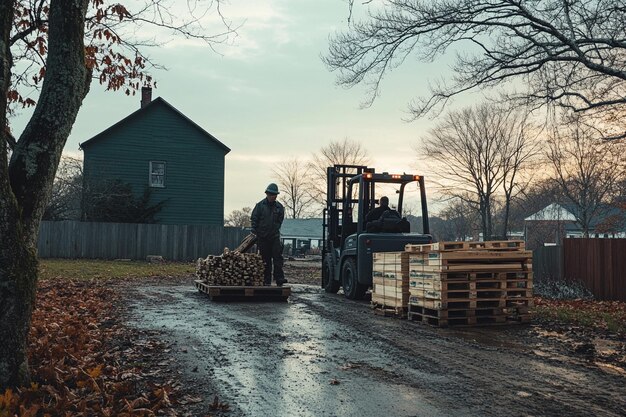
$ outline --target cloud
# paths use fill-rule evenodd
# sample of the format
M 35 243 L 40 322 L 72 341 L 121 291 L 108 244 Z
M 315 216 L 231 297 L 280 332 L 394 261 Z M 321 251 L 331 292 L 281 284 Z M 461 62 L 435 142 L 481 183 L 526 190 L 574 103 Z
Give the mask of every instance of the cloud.
M 274 154 L 270 155 L 256 154 L 251 154 L 233 153 L 227 155 L 227 160 L 231 162 L 254 162 L 268 164 L 274 164 L 284 160 L 284 156 Z
M 292 40 L 290 33 L 293 19 L 285 11 L 284 1 L 279 0 L 259 0 L 255 1 L 238 1 L 231 3 L 221 3 L 220 11 L 225 20 L 236 32 L 225 45 L 216 45 L 218 52 L 227 58 L 238 60 L 250 60 L 256 57 L 263 56 L 269 48 L 275 48 L 288 43 Z M 207 33 L 220 33 L 224 31 L 224 24 L 216 11 L 208 14 L 199 22 L 206 29 Z M 170 42 L 165 46 L 169 48 L 192 47 L 206 47 L 205 43 L 192 39 L 179 38 Z M 188 13 L 182 6 L 180 13 Z

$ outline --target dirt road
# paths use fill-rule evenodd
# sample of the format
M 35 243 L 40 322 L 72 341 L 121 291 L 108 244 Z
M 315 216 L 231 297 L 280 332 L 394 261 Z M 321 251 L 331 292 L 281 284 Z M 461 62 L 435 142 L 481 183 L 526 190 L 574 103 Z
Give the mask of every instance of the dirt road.
M 193 395 L 203 399 L 189 409 L 188 415 L 205 415 L 215 395 L 230 406 L 229 416 L 621 416 L 626 415 L 626 375 L 599 367 L 583 351 L 576 357 L 562 355 L 530 326 L 485 327 L 464 329 L 438 329 L 406 321 L 374 315 L 366 302 L 352 302 L 339 295 L 328 295 L 315 286 L 293 285 L 293 294 L 288 303 L 216 303 L 194 289 L 191 278 L 185 282 L 157 282 L 129 289 L 127 305 L 130 325 L 144 332 L 156 334 L 169 345 L 166 367 L 176 373 Z

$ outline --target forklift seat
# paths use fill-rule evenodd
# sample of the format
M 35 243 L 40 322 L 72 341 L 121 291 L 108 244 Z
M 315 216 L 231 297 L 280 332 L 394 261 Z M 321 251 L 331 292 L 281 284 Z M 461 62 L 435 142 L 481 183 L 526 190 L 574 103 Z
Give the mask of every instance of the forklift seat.
M 366 226 L 366 231 L 374 233 L 380 232 L 387 233 L 410 233 L 410 224 L 406 218 L 402 218 L 397 210 L 386 210 L 378 220 L 368 222 Z

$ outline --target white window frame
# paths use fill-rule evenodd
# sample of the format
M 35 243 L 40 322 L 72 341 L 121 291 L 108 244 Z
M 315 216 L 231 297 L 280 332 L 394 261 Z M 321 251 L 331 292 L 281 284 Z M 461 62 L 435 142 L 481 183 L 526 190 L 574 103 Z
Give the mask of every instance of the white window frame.
M 165 188 L 166 174 L 166 161 L 149 161 L 149 186 L 155 188 Z M 155 173 L 153 170 L 157 164 L 162 164 L 163 168 L 163 173 L 161 174 Z M 160 183 L 154 181 L 155 176 L 162 176 L 162 182 Z

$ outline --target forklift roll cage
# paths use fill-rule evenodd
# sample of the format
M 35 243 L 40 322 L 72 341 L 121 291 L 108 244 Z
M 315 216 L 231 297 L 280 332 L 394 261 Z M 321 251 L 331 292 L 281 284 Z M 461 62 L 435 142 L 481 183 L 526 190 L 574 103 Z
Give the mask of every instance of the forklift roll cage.
M 364 220 L 368 212 L 375 207 L 375 183 L 400 184 L 397 210 L 402 216 L 402 211 L 405 187 L 412 182 L 417 182 L 419 187 L 423 230 L 423 234 L 430 234 L 429 225 L 427 203 L 423 176 L 403 174 L 376 173 L 374 169 L 359 165 L 336 165 L 327 168 L 327 206 L 323 212 L 324 223 L 323 228 L 323 253 L 326 253 L 326 246 L 329 240 L 336 249 L 342 247 L 346 238 L 354 233 L 363 233 L 366 227 Z M 353 221 L 353 204 L 358 204 L 358 222 Z M 357 198 L 353 198 L 353 188 L 354 184 L 359 184 L 359 194 Z

